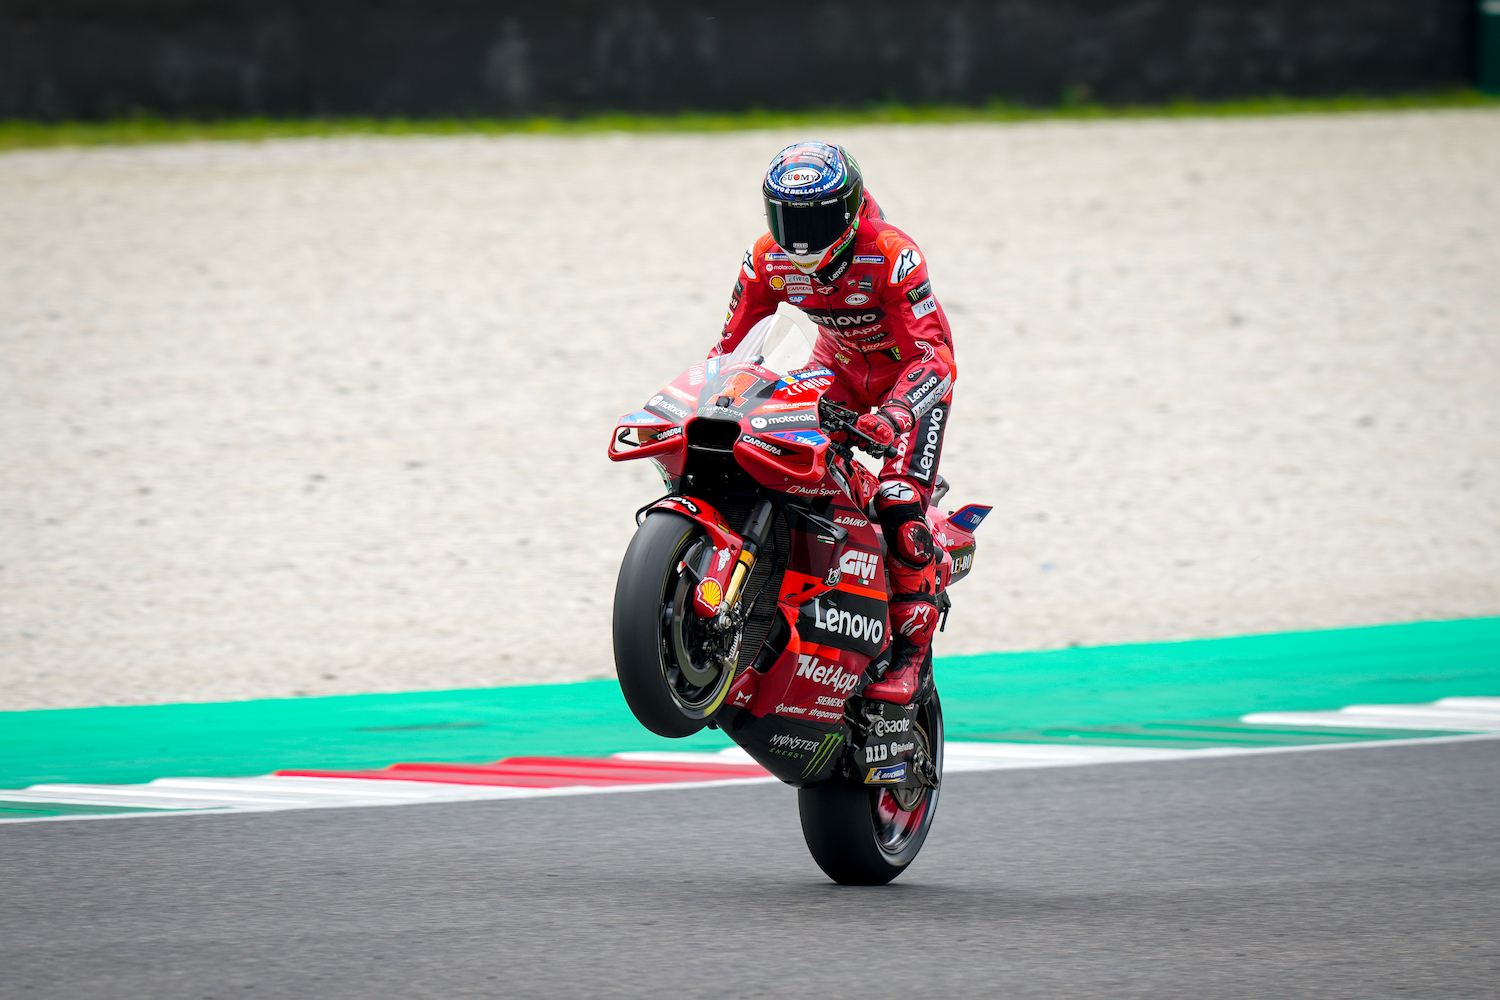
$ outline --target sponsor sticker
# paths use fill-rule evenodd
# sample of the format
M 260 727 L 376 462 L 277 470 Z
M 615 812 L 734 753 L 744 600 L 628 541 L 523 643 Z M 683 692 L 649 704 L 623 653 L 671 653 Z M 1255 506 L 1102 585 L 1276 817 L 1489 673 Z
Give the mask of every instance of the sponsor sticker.
M 903 718 L 891 720 L 880 718 L 875 721 L 871 728 L 871 732 L 877 737 L 881 737 L 909 732 L 912 722 L 911 718 Z
M 857 264 L 867 264 L 882 265 L 886 262 L 884 256 L 880 255 L 854 255 L 853 262 Z
M 786 492 L 791 494 L 814 497 L 828 497 L 841 495 L 842 490 L 819 486 L 812 486 L 794 485 L 787 487 Z
M 663 422 L 663 418 L 659 415 L 645 410 L 641 410 L 621 418 L 620 423 L 624 425 L 632 426 L 648 424 L 658 424 Z
M 873 656 L 882 649 L 886 628 L 886 606 L 884 602 L 842 592 L 837 592 L 817 598 L 801 607 L 797 633 L 806 639 L 822 645 L 859 652 Z
M 903 762 L 898 764 L 875 767 L 870 769 L 865 780 L 865 784 L 895 784 L 904 781 L 906 776 L 906 764 Z
M 935 311 L 937 307 L 935 297 L 930 296 L 913 306 L 912 310 L 914 318 L 921 318 Z
M 783 174 L 778 182 L 780 186 L 787 189 L 798 189 L 815 183 L 822 177 L 821 172 L 815 169 L 803 167 L 790 170 Z
M 923 299 L 932 295 L 931 281 L 930 279 L 923 282 L 915 288 L 909 290 L 905 293 L 910 303 L 914 305 Z
M 790 441 L 802 445 L 812 447 L 826 443 L 827 438 L 818 431 L 810 430 L 799 430 L 788 432 L 776 432 L 772 435 L 779 439 Z
M 819 744 L 813 740 L 790 734 L 778 734 L 771 737 L 768 741 L 770 752 L 799 759 L 818 748 Z
M 692 411 L 664 395 L 659 394 L 652 397 L 648 402 L 648 408 L 662 415 L 678 421 L 685 420 L 692 415 Z
M 764 256 L 764 260 L 768 262 L 777 261 L 787 261 L 789 257 L 784 253 L 766 253 Z
M 804 412 L 816 420 L 814 412 L 806 402 L 796 401 L 794 402 L 772 402 L 764 404 L 759 408 L 761 412 L 775 412 L 799 410 Z
M 869 302 L 869 296 L 862 293 L 854 293 L 845 297 L 844 301 L 846 305 L 853 306 L 860 306 Z
M 774 456 L 781 457 L 788 453 L 785 449 L 752 435 L 744 434 L 739 438 L 741 442 L 766 452 Z
M 772 288 L 776 290 L 781 290 L 786 283 L 784 278 L 776 274 L 769 279 L 769 283 Z
M 749 280 L 754 281 L 759 280 L 756 272 L 752 245 L 752 247 L 746 249 L 742 262 L 742 272 Z
M 867 585 L 873 579 L 878 568 L 878 558 L 875 554 L 858 550 L 847 550 L 841 558 L 839 567 L 842 574 L 849 575 L 860 579 L 862 583 Z
M 755 415 L 750 420 L 751 425 L 755 430 L 776 429 L 789 429 L 815 427 L 819 424 L 816 412 L 806 407 L 794 412 L 765 415 Z
M 839 664 L 822 661 L 815 656 L 801 653 L 798 657 L 798 668 L 795 675 L 826 686 L 840 694 L 846 694 L 852 690 L 859 678 L 859 672 L 845 671 Z
M 846 526 L 862 528 L 868 526 L 869 522 L 867 519 L 852 515 L 839 515 L 834 518 L 835 523 Z
M 797 715 L 806 714 L 809 709 L 799 706 L 792 706 L 784 704 L 778 704 L 775 709 L 775 714 L 790 714 Z
M 907 247 L 901 251 L 892 267 L 889 280 L 891 285 L 898 285 L 905 281 L 922 263 L 920 255 L 914 247 Z
M 717 609 L 722 602 L 723 594 L 720 584 L 715 580 L 710 578 L 703 581 L 697 588 L 697 596 L 706 606 Z
M 947 407 L 935 404 L 921 417 L 915 430 L 909 467 L 909 473 L 925 482 L 931 482 L 937 466 L 941 449 L 944 424 Z

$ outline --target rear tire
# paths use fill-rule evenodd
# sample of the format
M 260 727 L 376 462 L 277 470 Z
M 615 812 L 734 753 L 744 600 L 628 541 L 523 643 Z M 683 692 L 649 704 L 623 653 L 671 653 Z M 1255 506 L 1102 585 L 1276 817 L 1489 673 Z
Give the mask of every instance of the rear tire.
M 700 526 L 682 515 L 655 510 L 646 517 L 627 550 L 618 577 L 613 616 L 613 641 L 617 673 L 625 700 L 640 723 L 658 735 L 671 738 L 687 737 L 703 728 L 722 702 L 734 674 L 711 662 L 683 664 L 684 632 L 705 627 L 689 608 L 679 606 L 690 599 L 680 564 L 706 534 Z
M 886 884 L 901 874 L 921 850 L 935 814 L 940 788 L 925 789 L 921 799 L 904 810 L 890 788 L 853 783 L 852 779 L 836 780 L 798 790 L 799 813 L 806 843 L 817 865 L 832 879 L 840 884 L 869 886 Z M 935 690 L 918 715 L 920 731 L 933 754 L 941 784 L 943 735 L 942 714 Z

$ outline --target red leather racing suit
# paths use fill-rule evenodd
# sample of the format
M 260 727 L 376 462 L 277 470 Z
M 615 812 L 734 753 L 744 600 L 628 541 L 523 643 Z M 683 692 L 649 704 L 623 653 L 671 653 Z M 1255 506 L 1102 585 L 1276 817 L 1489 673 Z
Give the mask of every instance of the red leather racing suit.
M 938 557 L 925 512 L 937 474 L 956 375 L 949 324 L 933 292 L 923 255 L 909 236 L 887 222 L 867 191 L 852 249 L 828 266 L 832 273 L 821 277 L 801 274 L 767 232 L 746 253 L 734 288 L 722 337 L 709 356 L 731 352 L 752 326 L 775 311 L 783 300 L 799 308 L 821 328 L 812 359 L 836 373 L 827 396 L 862 413 L 889 404 L 908 406 L 915 423 L 895 440 L 896 454 L 884 462 L 876 505 L 889 551 L 891 633 L 904 641 L 893 644 L 891 665 L 884 680 L 867 688 L 865 696 L 906 703 L 915 695 L 937 621 L 936 586 Z
M 820 327 L 813 360 L 835 372 L 836 384 L 827 391 L 830 398 L 864 413 L 891 400 L 905 400 L 917 421 L 912 430 L 896 439 L 897 456 L 886 460 L 880 479 L 905 479 L 920 495 L 925 506 L 936 477 L 956 373 L 949 324 L 932 290 L 922 253 L 906 234 L 884 220 L 874 200 L 867 192 L 849 264 L 830 284 L 802 274 L 791 264 L 767 232 L 745 253 L 721 339 L 709 356 L 732 351 L 752 325 L 774 312 L 779 302 L 791 302 Z

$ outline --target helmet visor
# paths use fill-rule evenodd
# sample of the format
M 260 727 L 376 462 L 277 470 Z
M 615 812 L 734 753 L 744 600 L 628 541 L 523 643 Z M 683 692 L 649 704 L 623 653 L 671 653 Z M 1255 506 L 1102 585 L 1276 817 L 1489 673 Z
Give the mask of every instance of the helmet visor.
M 839 241 L 856 221 L 861 191 L 857 187 L 842 196 L 817 202 L 792 202 L 766 197 L 765 202 L 768 227 L 773 238 L 784 251 L 801 255 L 820 255 Z

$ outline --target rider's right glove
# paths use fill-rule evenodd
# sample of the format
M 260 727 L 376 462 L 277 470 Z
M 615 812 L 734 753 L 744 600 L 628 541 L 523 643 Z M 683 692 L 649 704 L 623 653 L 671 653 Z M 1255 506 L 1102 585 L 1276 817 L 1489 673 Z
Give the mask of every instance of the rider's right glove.
M 886 403 L 878 411 L 861 415 L 856 422 L 856 429 L 881 445 L 890 445 L 899 436 L 911 430 L 915 423 L 909 408 L 898 403 Z

